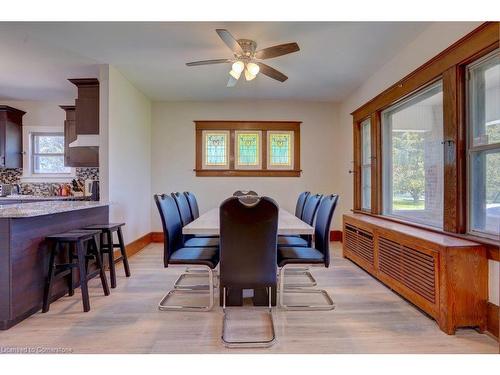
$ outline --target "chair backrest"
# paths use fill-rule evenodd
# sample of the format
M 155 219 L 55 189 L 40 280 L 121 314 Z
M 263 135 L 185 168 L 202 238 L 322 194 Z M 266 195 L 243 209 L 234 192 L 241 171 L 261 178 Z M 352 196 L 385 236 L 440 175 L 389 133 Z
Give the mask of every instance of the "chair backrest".
M 233 193 L 233 196 L 237 197 L 244 196 L 258 196 L 258 194 L 254 191 L 251 190 L 247 191 L 238 190 Z
M 154 195 L 154 199 L 160 214 L 163 228 L 164 238 L 164 266 L 168 268 L 168 263 L 171 256 L 174 252 L 183 246 L 182 229 L 182 225 L 175 199 L 165 193 L 160 195 Z
M 315 216 L 317 210 L 322 197 L 322 195 L 320 194 L 317 194 L 313 195 L 309 195 L 306 200 L 303 211 L 302 217 L 301 219 L 305 222 L 310 225 L 313 225 Z
M 220 280 L 221 286 L 252 289 L 272 286 L 276 284 L 277 262 L 277 250 L 278 206 L 275 201 L 267 197 L 230 197 L 220 205 Z
M 295 212 L 295 216 L 300 219 L 302 219 L 303 212 L 305 203 L 307 198 L 310 194 L 309 190 L 304 192 L 300 193 L 297 200 Z
M 171 193 L 171 194 L 174 199 L 177 205 L 182 224 L 184 226 L 188 224 L 193 221 L 193 219 L 188 201 L 185 195 L 179 192 Z
M 316 249 L 323 253 L 326 267 L 328 267 L 330 262 L 329 251 L 330 235 L 329 237 L 331 223 L 338 200 L 338 195 L 325 195 L 318 207 L 315 228 L 315 235 L 314 240 Z
M 199 216 L 199 210 L 196 198 L 194 194 L 190 192 L 184 192 L 184 194 L 188 202 L 191 214 L 192 219 L 194 220 L 198 218 Z

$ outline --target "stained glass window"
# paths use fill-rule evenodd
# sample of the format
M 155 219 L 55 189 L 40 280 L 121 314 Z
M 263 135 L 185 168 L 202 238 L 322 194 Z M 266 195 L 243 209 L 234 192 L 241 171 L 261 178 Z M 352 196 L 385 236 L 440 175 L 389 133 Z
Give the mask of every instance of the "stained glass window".
M 215 167 L 219 167 L 219 168 L 228 166 L 228 132 L 206 132 L 204 135 L 204 165 L 211 168 Z
M 261 131 L 254 131 L 250 132 L 246 131 L 238 132 L 237 130 L 236 135 L 236 146 L 237 154 L 236 163 L 238 168 L 253 168 L 257 167 L 260 168 L 260 162 L 261 158 L 260 156 L 261 150 L 260 143 Z
M 292 167 L 292 132 L 269 132 L 268 145 L 269 143 L 269 167 L 274 168 L 288 168 Z

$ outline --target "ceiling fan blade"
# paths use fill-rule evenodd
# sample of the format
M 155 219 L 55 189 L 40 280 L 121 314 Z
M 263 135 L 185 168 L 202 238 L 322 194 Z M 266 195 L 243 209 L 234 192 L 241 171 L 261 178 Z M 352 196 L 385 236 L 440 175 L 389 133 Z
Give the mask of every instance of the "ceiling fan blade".
M 194 66 L 207 65 L 223 63 L 229 63 L 232 61 L 229 59 L 214 59 L 212 60 L 206 60 L 191 62 L 185 64 L 188 66 Z
M 237 84 L 238 80 L 239 79 L 234 78 L 233 76 L 229 76 L 229 81 L 228 79 L 227 87 L 233 87 Z
M 282 82 L 286 81 L 288 78 L 287 76 L 275 69 L 265 64 L 260 62 L 256 62 L 256 63 L 260 68 L 260 73 L 261 73 L 268 76 L 269 77 L 279 81 Z
M 300 49 L 297 43 L 293 42 L 294 43 L 289 43 L 278 45 L 260 50 L 256 52 L 255 57 L 259 59 L 267 59 L 276 57 L 295 52 L 299 51 Z
M 216 29 L 216 31 L 219 36 L 230 49 L 235 53 L 239 55 L 244 55 L 244 52 L 242 48 L 238 42 L 231 34 L 228 30 L 224 29 Z

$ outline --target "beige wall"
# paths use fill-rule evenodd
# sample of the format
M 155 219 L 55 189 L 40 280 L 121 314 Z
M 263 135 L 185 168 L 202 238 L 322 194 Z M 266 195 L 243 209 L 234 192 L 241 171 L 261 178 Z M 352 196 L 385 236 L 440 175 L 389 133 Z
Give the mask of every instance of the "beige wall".
M 339 105 L 339 128 L 338 138 L 342 140 L 341 145 L 350 145 L 342 151 L 342 147 L 337 148 L 338 152 L 335 159 L 336 161 L 335 168 L 341 171 L 350 168 L 353 157 L 352 148 L 352 117 L 350 113 L 399 80 L 445 49 L 481 24 L 481 22 L 437 22 L 428 28 L 402 50 L 389 62 L 371 76 L 364 84 Z M 489 283 L 489 301 L 499 305 L 499 262 L 490 261 L 489 268 L 490 272 Z M 343 199 L 340 206 L 341 210 L 345 212 L 352 207 L 352 179 L 339 179 L 339 191 Z
M 103 66 L 100 73 L 101 93 L 101 135 L 100 166 L 102 199 L 110 201 L 110 221 L 115 222 L 122 221 L 126 223 L 124 230 L 124 239 L 127 244 L 151 231 L 151 103 L 148 98 L 133 86 L 124 76 L 111 66 Z
M 23 117 L 23 126 L 30 126 L 59 127 L 63 132 L 64 128 L 65 112 L 58 105 L 70 105 L 74 104 L 74 101 L 68 100 L 64 102 L 27 101 L 0 101 L 0 105 L 7 105 L 26 112 L 26 113 Z
M 335 165 L 336 150 L 341 142 L 337 137 L 337 107 L 329 103 L 275 101 L 255 101 L 253 102 L 153 102 L 152 113 L 152 192 L 156 193 L 188 190 L 194 192 L 198 199 L 201 212 L 216 207 L 237 189 L 252 189 L 263 195 L 273 197 L 283 207 L 290 211 L 294 210 L 297 196 L 301 191 L 308 190 L 323 193 L 336 193 L 338 189 L 338 179 L 347 177 L 343 170 L 340 174 Z M 193 120 L 293 120 L 302 121 L 301 128 L 301 160 L 302 176 L 298 178 L 248 177 L 196 177 L 193 171 L 195 164 L 195 130 Z M 156 207 L 152 207 L 152 226 L 154 231 L 162 230 Z

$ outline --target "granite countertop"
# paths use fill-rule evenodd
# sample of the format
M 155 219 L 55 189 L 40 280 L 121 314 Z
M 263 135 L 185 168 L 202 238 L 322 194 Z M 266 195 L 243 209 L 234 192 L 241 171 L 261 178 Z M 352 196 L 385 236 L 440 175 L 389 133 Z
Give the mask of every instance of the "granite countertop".
M 48 200 L 52 201 L 65 200 L 75 199 L 82 200 L 89 197 L 64 196 L 50 196 L 28 195 L 24 195 L 20 194 L 18 195 L 11 195 L 0 197 L 0 203 L 2 200 L 6 201 L 15 200 L 13 201 L 21 200 L 25 201 L 34 200 Z
M 110 203 L 93 201 L 68 201 L 53 201 L 33 202 L 12 204 L 0 205 L 0 218 L 17 218 L 30 217 L 54 214 L 66 212 L 86 209 L 98 207 L 108 206 Z

